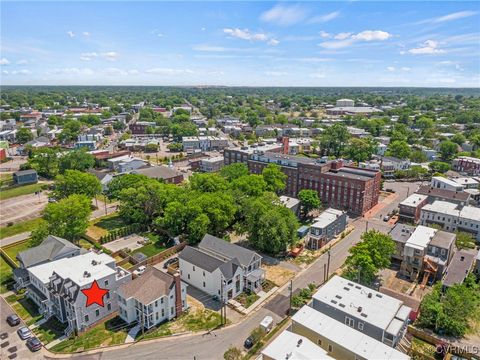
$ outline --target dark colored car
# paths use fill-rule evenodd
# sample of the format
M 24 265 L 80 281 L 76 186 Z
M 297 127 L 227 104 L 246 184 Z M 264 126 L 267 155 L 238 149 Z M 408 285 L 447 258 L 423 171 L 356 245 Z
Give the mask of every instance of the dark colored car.
M 178 257 L 174 257 L 174 258 L 168 260 L 164 263 L 163 268 L 166 269 L 171 265 L 178 263 L 179 261 Z
M 21 328 L 17 330 L 17 333 L 22 340 L 25 340 L 31 338 L 33 335 L 31 331 L 31 330 L 26 327 L 21 327 Z
M 253 339 L 251 336 L 247 338 L 244 343 L 244 347 L 247 349 L 249 349 L 253 347 L 254 343 Z
M 15 314 L 11 314 L 13 315 L 9 315 L 6 319 L 7 323 L 12 327 L 20 324 L 20 318 Z
M 388 220 L 389 222 L 390 217 L 387 215 L 383 217 L 383 221 L 387 222 Z
M 42 348 L 42 344 L 38 338 L 36 337 L 32 337 L 28 339 L 26 343 L 27 346 L 32 352 L 40 350 Z

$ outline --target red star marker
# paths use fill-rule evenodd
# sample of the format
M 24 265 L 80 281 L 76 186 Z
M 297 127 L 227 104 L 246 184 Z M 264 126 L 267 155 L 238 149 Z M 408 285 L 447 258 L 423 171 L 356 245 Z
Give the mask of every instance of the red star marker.
M 100 306 L 104 307 L 103 296 L 109 292 L 109 290 L 100 288 L 96 280 L 95 279 L 90 288 L 81 290 L 83 294 L 87 297 L 86 306 L 87 307 L 94 304 L 98 304 Z

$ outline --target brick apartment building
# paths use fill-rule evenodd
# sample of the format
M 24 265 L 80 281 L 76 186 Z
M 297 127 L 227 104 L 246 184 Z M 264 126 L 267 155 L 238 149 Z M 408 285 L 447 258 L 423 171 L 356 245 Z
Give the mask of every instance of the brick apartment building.
M 453 160 L 452 164 L 453 170 L 463 173 L 474 176 L 480 175 L 480 159 L 466 156 L 461 156 Z
M 274 163 L 280 166 L 282 170 L 287 176 L 286 187 L 284 193 L 289 196 L 296 196 L 301 189 L 311 189 L 317 191 L 323 204 L 330 207 L 347 211 L 353 214 L 362 215 L 378 203 L 381 179 L 381 173 L 377 171 L 348 166 L 344 166 L 342 161 L 328 161 L 294 156 L 271 152 L 264 153 L 255 153 L 249 156 L 248 165 L 250 173 L 261 174 L 263 169 L 270 163 Z

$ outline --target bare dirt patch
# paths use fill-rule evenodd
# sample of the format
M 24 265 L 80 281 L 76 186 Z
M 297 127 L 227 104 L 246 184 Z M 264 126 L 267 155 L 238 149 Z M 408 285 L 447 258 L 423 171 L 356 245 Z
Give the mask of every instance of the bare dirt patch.
M 295 273 L 294 271 L 290 270 L 284 268 L 279 265 L 264 265 L 264 267 L 263 267 L 266 272 L 266 278 L 279 286 L 281 286 L 294 277 Z

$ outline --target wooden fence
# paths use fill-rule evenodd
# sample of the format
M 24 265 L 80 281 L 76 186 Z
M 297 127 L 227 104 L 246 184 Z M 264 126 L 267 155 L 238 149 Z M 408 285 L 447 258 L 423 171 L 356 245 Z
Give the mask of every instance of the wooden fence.
M 167 258 L 181 251 L 186 246 L 186 242 L 183 242 L 170 248 L 162 252 L 142 261 L 138 262 L 130 256 L 128 257 L 131 259 L 130 262 L 136 264 L 128 270 L 133 272 L 133 271 L 138 269 L 141 266 L 152 266 L 157 264 L 161 262 Z

